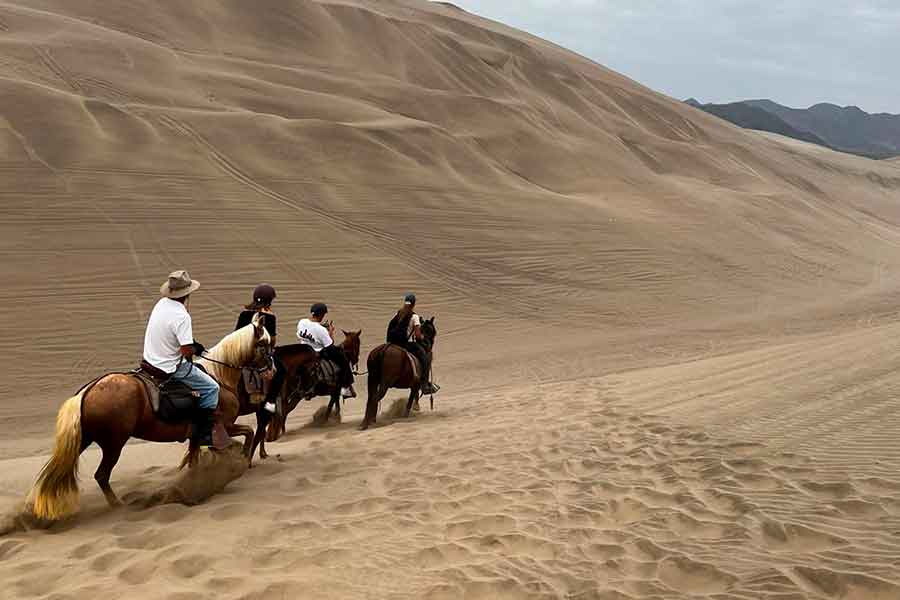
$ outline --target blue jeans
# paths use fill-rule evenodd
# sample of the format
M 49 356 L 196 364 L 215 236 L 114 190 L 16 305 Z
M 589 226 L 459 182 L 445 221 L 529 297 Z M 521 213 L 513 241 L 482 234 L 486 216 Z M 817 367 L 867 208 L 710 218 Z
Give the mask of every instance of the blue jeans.
M 215 380 L 202 370 L 188 361 L 183 361 L 178 367 L 172 377 L 173 379 L 181 381 L 200 394 L 200 399 L 197 407 L 202 409 L 215 410 L 218 404 L 218 398 L 220 386 Z

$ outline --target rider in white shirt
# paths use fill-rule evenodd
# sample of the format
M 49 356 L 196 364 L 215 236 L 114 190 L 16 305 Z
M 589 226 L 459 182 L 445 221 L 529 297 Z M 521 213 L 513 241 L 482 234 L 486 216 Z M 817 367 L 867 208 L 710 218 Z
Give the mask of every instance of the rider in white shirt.
M 190 295 L 200 287 L 199 282 L 191 279 L 186 270 L 172 272 L 160 289 L 162 297 L 154 307 L 149 318 L 144 340 L 143 359 L 152 367 L 166 374 L 172 379 L 181 381 L 200 394 L 192 430 L 192 437 L 199 446 L 211 446 L 215 410 L 218 404 L 219 385 L 212 377 L 192 363 L 191 358 L 204 352 L 203 346 L 193 340 L 192 321 L 187 305 Z
M 334 326 L 329 321 L 326 326 L 322 324 L 329 308 L 323 303 L 315 303 L 310 309 L 311 317 L 299 320 L 297 328 L 297 335 L 299 342 L 309 346 L 323 357 L 335 363 L 339 368 L 338 379 L 342 388 L 341 393 L 344 398 L 352 398 L 357 396 L 353 386 L 353 375 L 351 366 L 342 348 L 335 345 L 333 340 L 334 332 Z

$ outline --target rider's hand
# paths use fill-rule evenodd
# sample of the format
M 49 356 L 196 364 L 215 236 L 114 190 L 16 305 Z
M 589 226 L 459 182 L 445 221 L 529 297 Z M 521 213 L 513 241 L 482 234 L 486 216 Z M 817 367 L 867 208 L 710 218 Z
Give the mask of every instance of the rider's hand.
M 194 341 L 193 343 L 194 351 L 194 355 L 200 357 L 206 350 L 204 346 L 198 342 Z
M 334 322 L 329 321 L 326 326 L 330 336 L 333 338 L 335 334 L 335 327 L 333 323 Z

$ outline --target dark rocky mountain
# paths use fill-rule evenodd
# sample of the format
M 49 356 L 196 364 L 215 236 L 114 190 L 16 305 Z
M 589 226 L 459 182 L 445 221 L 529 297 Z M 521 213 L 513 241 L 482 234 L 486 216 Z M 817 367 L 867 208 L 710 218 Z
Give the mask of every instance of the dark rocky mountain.
M 772 132 L 825 146 L 840 151 L 879 159 L 900 156 L 900 116 L 886 113 L 870 114 L 854 106 L 844 107 L 822 102 L 806 109 L 797 109 L 784 106 L 770 100 L 749 100 L 726 104 L 703 104 L 692 98 L 685 102 L 742 127 Z

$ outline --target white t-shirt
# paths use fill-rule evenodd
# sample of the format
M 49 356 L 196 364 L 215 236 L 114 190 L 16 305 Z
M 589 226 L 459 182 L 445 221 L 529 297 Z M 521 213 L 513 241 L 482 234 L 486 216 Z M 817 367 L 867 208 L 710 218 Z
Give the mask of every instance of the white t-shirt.
M 185 306 L 180 302 L 167 298 L 162 298 L 157 303 L 151 313 L 145 334 L 143 356 L 144 360 L 159 369 L 167 373 L 174 373 L 181 358 L 180 347 L 193 343 L 192 320 Z
M 302 343 L 311 346 L 317 353 L 334 343 L 327 329 L 319 323 L 307 318 L 299 320 L 297 328 L 297 334 L 298 340 Z
M 413 342 L 417 341 L 414 334 L 414 328 L 417 326 L 421 326 L 421 320 L 418 314 L 413 313 L 410 319 L 407 333 L 409 342 Z

